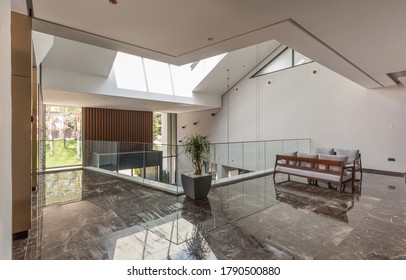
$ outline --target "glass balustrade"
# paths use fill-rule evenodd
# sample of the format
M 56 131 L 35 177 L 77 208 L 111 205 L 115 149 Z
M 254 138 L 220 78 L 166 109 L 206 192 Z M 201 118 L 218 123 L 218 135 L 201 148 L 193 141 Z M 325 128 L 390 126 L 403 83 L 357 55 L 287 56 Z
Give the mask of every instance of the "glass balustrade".
M 127 142 L 82 140 L 81 155 L 84 168 L 95 171 L 117 176 L 124 179 L 177 194 L 184 193 L 181 184 L 181 173 L 193 172 L 193 167 L 190 159 L 185 156 L 183 145 L 173 145 Z M 303 153 L 311 153 L 311 139 L 288 139 L 284 140 L 257 141 L 225 143 L 212 143 L 210 162 L 205 163 L 204 172 L 212 174 L 212 185 L 216 187 L 248 179 L 272 174 L 276 154 L 280 153 L 297 151 Z

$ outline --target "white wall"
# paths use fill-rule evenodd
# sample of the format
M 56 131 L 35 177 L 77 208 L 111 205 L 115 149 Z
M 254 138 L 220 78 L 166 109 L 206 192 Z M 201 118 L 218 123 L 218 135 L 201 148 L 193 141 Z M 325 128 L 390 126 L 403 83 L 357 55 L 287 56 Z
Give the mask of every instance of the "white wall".
M 207 135 L 212 142 L 225 142 L 279 139 L 304 138 L 308 137 L 312 139 L 312 148 L 318 147 L 359 148 L 362 154 L 363 168 L 400 172 L 406 172 L 406 88 L 399 86 L 377 89 L 366 89 L 320 65 L 316 63 L 310 63 L 299 67 L 267 75 L 253 79 L 246 78 L 236 85 L 240 90 L 231 89 L 229 93 L 223 96 L 223 107 L 213 119 L 209 111 L 185 114 L 179 114 L 178 119 L 178 137 L 197 132 Z M 189 126 L 184 131 L 180 126 L 184 123 L 189 123 L 199 118 L 201 125 Z M 397 162 L 388 162 L 388 157 L 395 157 Z M 312 75 L 312 69 L 318 69 L 318 74 Z M 271 79 L 271 86 L 266 82 Z
M 10 27 L 11 1 L 0 1 L 0 62 L 0 129 L 1 133 L 0 140 L 0 176 L 1 180 L 0 189 L 0 259 L 11 259 L 11 220 L 12 216 L 11 209 L 12 196 L 11 169 L 11 42 Z

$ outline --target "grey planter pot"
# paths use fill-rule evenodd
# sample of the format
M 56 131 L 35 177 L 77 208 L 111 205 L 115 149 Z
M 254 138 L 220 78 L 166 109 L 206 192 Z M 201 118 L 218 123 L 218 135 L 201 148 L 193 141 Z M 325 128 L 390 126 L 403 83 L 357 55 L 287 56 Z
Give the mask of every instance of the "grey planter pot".
M 194 200 L 198 200 L 206 198 L 210 190 L 211 186 L 212 176 L 211 174 L 198 176 L 194 175 L 186 174 L 181 174 L 182 186 L 187 197 L 188 197 Z

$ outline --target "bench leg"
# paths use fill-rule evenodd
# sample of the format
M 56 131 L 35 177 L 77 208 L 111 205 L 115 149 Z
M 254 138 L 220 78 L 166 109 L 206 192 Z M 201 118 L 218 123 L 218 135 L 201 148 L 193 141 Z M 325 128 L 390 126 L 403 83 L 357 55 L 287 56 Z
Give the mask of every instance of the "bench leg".
M 353 178 L 352 179 L 352 183 L 351 181 L 352 187 L 352 193 L 356 192 L 355 191 L 355 183 L 354 185 L 355 179 L 355 173 Z

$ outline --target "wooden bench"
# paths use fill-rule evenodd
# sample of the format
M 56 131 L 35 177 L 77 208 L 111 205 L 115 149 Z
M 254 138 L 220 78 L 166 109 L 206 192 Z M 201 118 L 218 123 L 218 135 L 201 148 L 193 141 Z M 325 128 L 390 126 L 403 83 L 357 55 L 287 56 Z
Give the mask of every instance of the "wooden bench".
M 312 182 L 322 181 L 330 183 L 339 183 L 338 190 L 340 192 L 345 190 L 345 183 L 351 181 L 352 183 L 352 192 L 354 192 L 354 171 L 345 167 L 346 162 L 338 160 L 327 160 L 323 159 L 281 155 L 276 156 L 273 179 L 276 184 L 275 177 L 277 173 L 288 174 L 288 179 L 290 182 L 290 176 L 292 175 L 306 178 L 310 180 L 309 183 Z

